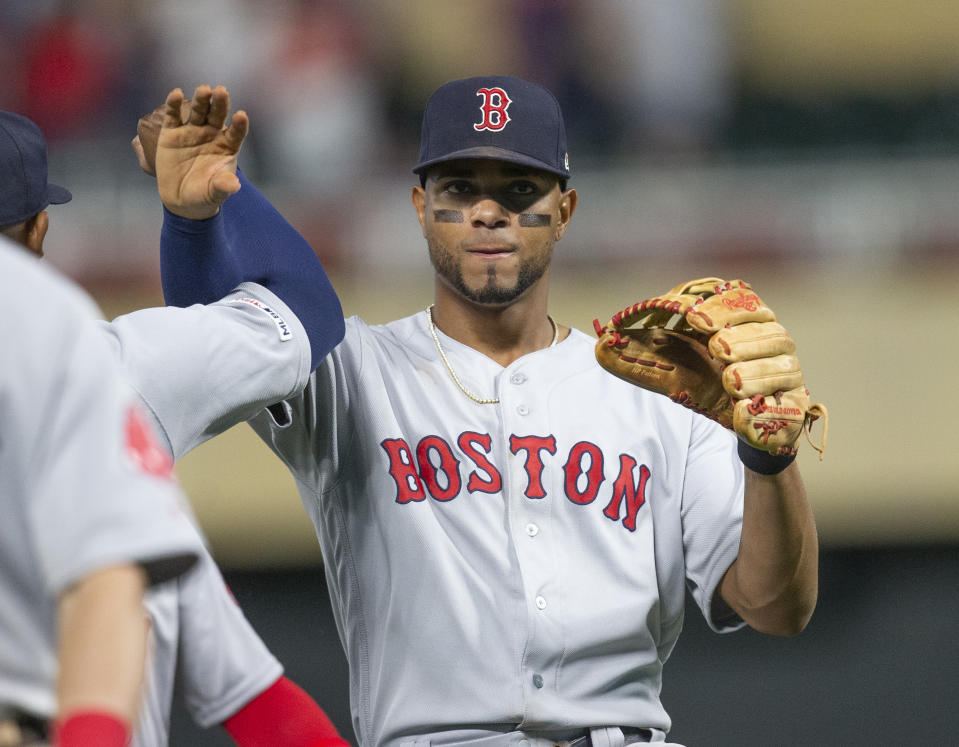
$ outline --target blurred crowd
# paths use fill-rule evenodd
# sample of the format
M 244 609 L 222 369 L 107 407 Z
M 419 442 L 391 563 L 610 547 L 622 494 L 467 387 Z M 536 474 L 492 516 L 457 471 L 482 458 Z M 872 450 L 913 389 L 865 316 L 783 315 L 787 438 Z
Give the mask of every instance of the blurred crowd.
M 773 15 L 761 0 L 607 0 L 585 3 L 574 0 L 418 0 L 414 2 L 375 0 L 3 0 L 0 4 L 0 106 L 34 118 L 55 145 L 61 141 L 125 137 L 138 117 L 160 103 L 170 88 L 225 83 L 255 123 L 250 148 L 264 179 L 281 172 L 284 179 L 327 188 L 343 175 L 394 160 L 408 163 L 418 132 L 420 111 L 428 93 L 445 80 L 483 72 L 510 72 L 542 82 L 561 99 L 578 158 L 602 164 L 625 154 L 691 154 L 758 146 L 824 145 L 858 131 L 864 139 L 906 142 L 956 136 L 959 126 L 935 131 L 959 105 L 958 56 L 941 63 L 943 83 L 904 102 L 901 89 L 891 99 L 852 90 L 839 99 L 815 94 L 815 86 L 856 65 L 855 38 L 848 39 L 849 54 L 823 76 L 815 71 L 816 46 L 797 32 L 794 47 L 762 58 L 763 43 L 775 46 L 784 14 Z M 804 45 L 813 65 L 793 64 L 793 91 L 770 91 L 749 64 L 770 71 L 791 55 L 802 57 Z M 822 19 L 829 5 L 815 2 L 804 6 L 812 29 L 842 26 L 842 17 Z M 896 31 L 896 17 L 873 11 L 877 31 Z M 870 39 L 868 19 L 861 21 L 862 40 Z
M 324 188 L 343 176 L 395 158 L 409 161 L 418 133 L 420 111 L 430 91 L 447 79 L 485 72 L 509 72 L 544 82 L 561 99 L 579 156 L 588 159 L 610 158 L 625 148 L 702 148 L 715 139 L 729 110 L 729 55 L 722 4 L 701 0 L 672 0 L 668 3 L 582 3 L 569 0 L 499 0 L 390 2 L 386 0 L 163 0 L 4 0 L 0 5 L 0 65 L 5 70 L 0 106 L 30 116 L 47 134 L 54 149 L 61 141 L 124 137 L 140 115 L 156 106 L 171 87 L 227 83 L 237 104 L 248 110 L 254 122 L 250 150 L 264 179 L 281 172 L 284 179 Z
M 881 154 L 921 152 L 959 156 L 959 19 L 954 0 L 930 0 L 918 14 L 908 0 L 807 1 L 800 7 L 771 0 L 171 0 L 0 0 L 0 107 L 32 117 L 49 137 L 52 167 L 78 188 L 96 182 L 122 194 L 136 177 L 127 145 L 140 116 L 158 106 L 174 86 L 189 94 L 200 83 L 229 85 L 234 106 L 250 113 L 252 124 L 241 166 L 260 183 L 309 194 L 326 216 L 316 230 L 330 244 L 340 244 L 335 215 L 349 212 L 344 202 L 372 178 L 407 173 L 416 156 L 421 111 L 430 92 L 449 79 L 484 73 L 508 73 L 538 81 L 555 92 L 566 115 L 574 174 L 644 164 L 748 163 L 786 152 L 788 159 L 826 152 Z
M 556 92 L 567 114 L 572 141 L 585 159 L 609 160 L 623 153 L 692 152 L 746 146 L 752 140 L 765 146 L 826 143 L 846 121 L 851 132 L 857 122 L 864 138 L 898 140 L 935 137 L 937 111 L 956 112 L 959 53 L 947 51 L 957 27 L 936 21 L 948 8 L 930 9 L 926 24 L 916 21 L 912 37 L 905 31 L 914 18 L 905 2 L 883 2 L 884 10 L 844 14 L 817 0 L 795 14 L 764 0 L 599 0 L 493 0 L 396 2 L 387 0 L 5 0 L 0 5 L 0 107 L 19 111 L 36 120 L 52 140 L 126 135 L 136 117 L 157 105 L 171 87 L 223 82 L 229 85 L 236 101 L 256 117 L 255 146 L 263 169 L 279 169 L 287 178 L 325 185 L 342 172 L 390 157 L 406 158 L 417 137 L 420 110 L 428 93 L 445 80 L 482 72 L 510 72 L 540 81 Z M 894 71 L 915 69 L 909 55 L 932 61 L 915 73 L 942 79 L 930 92 L 886 73 L 889 63 L 872 62 L 873 75 L 890 87 L 890 96 L 848 89 L 840 100 L 815 93 L 833 88 L 876 48 L 888 48 L 895 39 L 909 43 Z M 777 70 L 789 90 L 770 90 L 768 77 Z M 829 62 L 829 47 L 845 50 L 827 70 L 815 69 Z M 840 38 L 845 27 L 857 34 Z M 868 69 L 857 74 L 868 83 Z

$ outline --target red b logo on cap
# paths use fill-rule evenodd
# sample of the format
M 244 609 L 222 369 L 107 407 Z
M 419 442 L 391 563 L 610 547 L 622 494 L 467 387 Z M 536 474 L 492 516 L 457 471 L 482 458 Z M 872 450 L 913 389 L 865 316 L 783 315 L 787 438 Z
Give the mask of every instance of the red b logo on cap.
M 497 131 L 502 130 L 510 120 L 507 109 L 512 102 L 504 90 L 497 87 L 495 88 L 482 88 L 476 91 L 476 95 L 483 97 L 483 102 L 480 107 L 482 114 L 482 121 L 473 125 L 475 130 L 480 131 L 486 130 Z

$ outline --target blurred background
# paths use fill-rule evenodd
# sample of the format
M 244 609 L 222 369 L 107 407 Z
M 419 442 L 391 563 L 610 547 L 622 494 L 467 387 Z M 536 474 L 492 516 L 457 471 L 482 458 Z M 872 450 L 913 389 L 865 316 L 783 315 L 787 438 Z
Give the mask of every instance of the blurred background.
M 555 255 L 551 314 L 589 333 L 594 319 L 695 276 L 743 277 L 753 284 L 795 337 L 812 397 L 829 405 L 831 428 L 824 462 L 807 446 L 799 454 L 822 536 L 821 606 L 806 632 L 790 640 L 710 634 L 694 608 L 667 670 L 663 698 L 675 721 L 671 738 L 689 745 L 802 745 L 955 744 L 959 715 L 948 694 L 959 688 L 959 644 L 954 630 L 959 608 L 959 440 L 953 434 L 959 411 L 953 387 L 959 365 L 954 298 L 959 264 L 959 0 L 808 0 L 800 4 L 766 0 L 416 0 L 0 0 L 0 107 L 34 118 L 49 138 L 51 179 L 74 191 L 71 204 L 52 207 L 46 257 L 93 292 L 109 316 L 161 302 L 157 251 L 161 213 L 153 182 L 140 171 L 129 145 L 139 117 L 161 103 L 171 88 L 224 83 L 253 122 L 240 165 L 309 240 L 329 271 L 347 312 L 378 323 L 423 309 L 433 294 L 430 268 L 409 200 L 422 108 L 431 90 L 449 79 L 493 72 L 535 79 L 553 90 L 565 111 L 579 211 Z M 242 425 L 196 450 L 179 464 L 180 477 L 236 596 L 291 676 L 316 697 L 350 738 L 345 665 L 329 612 L 316 538 L 287 473 Z M 174 744 L 230 744 L 217 730 L 199 731 L 178 705 Z

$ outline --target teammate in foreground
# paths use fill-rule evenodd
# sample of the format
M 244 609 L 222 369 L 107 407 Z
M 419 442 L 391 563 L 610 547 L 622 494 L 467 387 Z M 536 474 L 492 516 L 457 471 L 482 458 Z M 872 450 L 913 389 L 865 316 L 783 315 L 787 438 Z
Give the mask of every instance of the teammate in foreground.
M 107 345 L 91 321 L 97 312 L 92 302 L 61 276 L 46 269 L 7 238 L 0 235 L 0 295 L 5 299 L 0 334 L 9 363 L 0 370 L 0 605 L 0 738 L 15 745 L 48 738 L 61 747 L 126 745 L 136 713 L 144 662 L 145 634 L 142 600 L 144 588 L 178 576 L 193 565 L 202 548 L 170 473 L 172 462 L 160 449 L 134 395 L 124 383 Z M 8 205 L 0 207 L 0 224 L 15 215 Z M 0 161 L 10 155 L 0 133 Z
M 179 676 L 186 702 L 196 721 L 205 728 L 220 723 L 239 745 L 300 745 L 342 747 L 346 745 L 321 709 L 305 692 L 283 675 L 283 668 L 261 641 L 230 594 L 213 559 L 203 546 L 198 546 L 199 562 L 193 572 L 151 588 L 144 599 L 149 622 L 148 666 L 132 744 L 136 747 L 155 747 L 167 743 L 175 673 Z M 9 148 L 11 158 L 0 180 L 0 192 L 8 203 L 18 205 L 12 214 L 18 219 L 4 227 L 4 232 L 41 257 L 50 218 L 44 208 L 50 203 L 70 200 L 68 191 L 47 183 L 46 146 L 40 130 L 26 118 L 0 111 L 0 145 Z M 206 87 L 196 98 L 207 113 L 197 111 L 196 122 L 182 134 L 190 136 L 189 153 L 179 153 L 185 167 L 197 169 L 179 187 L 187 191 L 192 183 L 204 188 L 214 180 L 229 189 L 232 170 L 247 127 L 244 114 L 235 115 L 233 129 L 220 133 L 230 105 L 224 88 L 214 93 Z M 118 357 L 110 324 L 103 322 L 95 332 L 107 356 Z M 174 309 L 162 310 L 160 317 L 184 317 L 170 322 L 172 331 L 188 317 L 218 313 L 198 308 L 188 315 Z M 157 448 L 165 463 L 173 464 L 170 455 Z
M 547 312 L 551 254 L 575 213 L 562 116 L 554 96 L 539 86 L 510 77 L 486 76 L 450 82 L 436 91 L 426 106 L 412 202 L 435 272 L 435 300 L 421 313 L 383 325 L 369 326 L 356 316 L 347 320 L 345 339 L 321 363 L 303 392 L 256 414 L 250 424 L 292 470 L 320 539 L 336 621 L 350 664 L 353 723 L 361 745 L 611 745 L 664 741 L 671 722 L 660 700 L 662 669 L 681 631 L 687 585 L 712 629 L 727 632 L 745 626 L 784 636 L 803 630 L 817 600 L 818 547 L 815 526 L 797 465 L 791 458 L 752 453 L 749 461 L 768 475 L 743 467 L 735 437 L 708 418 L 614 377 L 596 363 L 593 338 L 554 322 Z M 166 302 L 182 306 L 216 297 L 223 289 L 211 267 L 200 276 L 191 265 L 199 250 L 225 264 L 238 252 L 228 232 L 238 225 L 280 248 L 290 229 L 275 212 L 267 219 L 258 194 L 245 179 L 241 190 L 222 205 L 220 236 L 202 235 L 170 191 L 159 190 L 167 209 L 162 240 Z M 228 413 L 198 385 L 184 401 L 153 400 L 161 422 L 186 409 L 207 437 Z M 202 365 L 219 373 L 217 386 L 242 385 L 252 362 L 237 353 L 231 367 Z M 193 448 L 196 440 L 173 438 L 175 454 Z M 199 383 L 202 363 L 183 358 Z M 178 119 L 178 101 L 168 103 L 167 120 Z

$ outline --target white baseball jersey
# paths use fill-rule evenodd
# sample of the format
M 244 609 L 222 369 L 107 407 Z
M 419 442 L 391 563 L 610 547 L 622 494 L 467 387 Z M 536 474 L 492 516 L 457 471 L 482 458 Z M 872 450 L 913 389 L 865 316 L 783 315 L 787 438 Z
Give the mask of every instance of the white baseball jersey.
M 318 368 L 304 391 L 250 421 L 292 471 L 321 543 L 337 624 L 349 659 L 354 729 L 363 745 L 454 744 L 476 739 L 499 745 L 596 725 L 649 727 L 659 739 L 671 724 L 659 698 L 662 668 L 681 630 L 686 586 L 716 630 L 738 628 L 739 619 L 713 620 L 709 611 L 719 580 L 737 555 L 742 515 L 743 475 L 733 436 L 711 421 L 609 375 L 595 363 L 592 339 L 577 331 L 556 346 L 524 356 L 505 368 L 439 332 L 449 360 L 467 388 L 483 397 L 498 397 L 499 404 L 474 404 L 457 388 L 440 358 L 422 314 L 373 328 L 356 318 L 347 319 L 346 338 Z M 188 411 L 199 424 L 169 432 L 177 455 L 196 444 L 195 434 L 213 435 L 208 423 L 231 420 L 198 385 L 192 397 L 165 405 L 160 395 L 153 403 L 162 423 L 170 406 Z M 249 386 L 248 362 L 219 352 L 202 364 L 204 375 L 215 373 L 214 391 Z M 184 357 L 186 368 L 202 365 Z M 254 376 L 270 381 L 261 367 Z
M 276 681 L 283 673 L 283 668 L 253 629 L 230 593 L 212 557 L 204 552 L 193 572 L 153 588 L 145 597 L 150 623 L 150 647 L 144 694 L 132 747 L 155 747 L 168 744 L 174 682 L 178 676 L 187 707 L 196 722 L 205 728 L 221 723 Z
M 187 441 L 194 445 L 212 434 L 195 430 L 198 420 L 182 409 L 192 393 L 211 398 L 217 411 L 241 420 L 246 410 L 237 411 L 234 406 L 241 401 L 253 411 L 302 387 L 309 372 L 309 344 L 297 320 L 274 295 L 253 284 L 217 304 L 180 308 L 145 309 L 101 324 L 101 329 L 152 414 L 163 408 L 162 432 L 173 434 L 171 442 Z M 174 682 L 179 679 L 187 707 L 196 722 L 204 728 L 221 723 L 276 681 L 283 673 L 283 667 L 260 639 L 229 592 L 213 558 L 204 550 L 193 573 L 152 589 L 145 599 L 151 625 L 148 676 L 133 743 L 134 747 L 154 747 L 168 742 Z M 246 385 L 216 389 L 217 378 L 205 369 L 214 361 L 233 368 L 226 358 L 217 358 L 217 350 L 225 356 L 242 355 Z M 222 430 L 236 421 L 217 420 L 212 430 Z M 199 365 L 202 371 L 182 362 L 181 358 Z M 267 381 L 256 375 L 262 364 Z
M 181 572 L 200 551 L 201 541 L 188 517 L 182 497 L 169 472 L 172 460 L 159 447 L 133 393 L 124 382 L 93 320 L 99 312 L 86 295 L 19 247 L 1 239 L 0 244 L 0 337 L 6 355 L 0 375 L 0 668 L 0 702 L 46 718 L 55 714 L 56 642 L 55 600 L 62 591 L 89 573 L 118 563 L 141 562 L 156 582 Z

